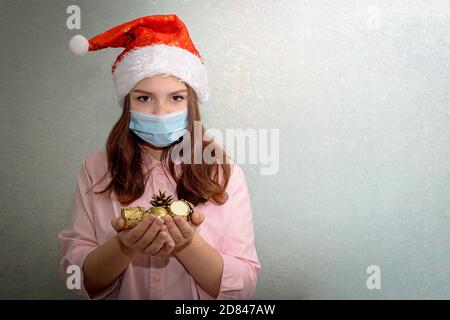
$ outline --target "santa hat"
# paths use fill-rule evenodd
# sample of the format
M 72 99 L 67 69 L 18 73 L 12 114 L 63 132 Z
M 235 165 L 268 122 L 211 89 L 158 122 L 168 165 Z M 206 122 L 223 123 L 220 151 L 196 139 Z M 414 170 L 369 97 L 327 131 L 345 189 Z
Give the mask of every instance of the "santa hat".
M 184 23 L 174 14 L 167 15 L 156 15 L 143 17 L 119 25 L 88 40 L 83 35 L 76 35 L 70 41 L 69 45 L 72 52 L 78 55 L 84 55 L 89 51 L 94 51 L 110 47 L 116 48 L 121 47 L 126 48 L 117 58 L 112 67 L 113 76 L 120 106 L 123 106 L 124 98 L 138 82 L 145 78 L 157 75 L 173 75 L 188 84 L 196 93 L 200 103 L 207 102 L 209 95 L 208 80 L 204 61 L 195 47 Z

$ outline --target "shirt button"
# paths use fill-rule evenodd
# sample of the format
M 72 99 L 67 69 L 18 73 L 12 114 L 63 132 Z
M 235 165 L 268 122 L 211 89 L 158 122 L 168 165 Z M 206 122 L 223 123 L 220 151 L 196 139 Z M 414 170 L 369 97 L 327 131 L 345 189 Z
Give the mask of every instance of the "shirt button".
M 158 281 L 160 281 L 160 277 L 159 276 L 155 276 L 155 280 Z

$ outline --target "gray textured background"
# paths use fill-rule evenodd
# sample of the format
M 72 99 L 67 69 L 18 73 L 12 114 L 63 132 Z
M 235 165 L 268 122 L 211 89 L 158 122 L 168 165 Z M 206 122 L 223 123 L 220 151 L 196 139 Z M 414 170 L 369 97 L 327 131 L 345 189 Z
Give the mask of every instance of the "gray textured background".
M 58 277 L 59 242 L 56 236 L 66 223 L 80 165 L 85 154 L 104 145 L 107 136 L 120 111 L 115 99 L 110 67 L 121 49 L 104 50 L 79 58 L 68 51 L 68 41 L 76 32 L 90 37 L 118 24 L 145 15 L 175 13 L 185 22 L 200 53 L 206 58 L 211 86 L 211 98 L 202 111 L 208 127 L 280 129 L 280 170 L 276 176 L 261 176 L 257 165 L 243 165 L 251 191 L 258 253 L 262 263 L 256 298 L 325 299 L 346 299 L 449 298 L 450 216 L 450 99 L 450 4 L 446 1 L 239 1 L 10 1 L 0 0 L 1 128 L 1 213 L 0 298 L 74 298 Z M 382 290 L 367 290 L 366 285 L 366 267 L 373 264 L 380 265 Z M 81 30 L 67 30 L 66 9 L 71 3 L 81 6 Z

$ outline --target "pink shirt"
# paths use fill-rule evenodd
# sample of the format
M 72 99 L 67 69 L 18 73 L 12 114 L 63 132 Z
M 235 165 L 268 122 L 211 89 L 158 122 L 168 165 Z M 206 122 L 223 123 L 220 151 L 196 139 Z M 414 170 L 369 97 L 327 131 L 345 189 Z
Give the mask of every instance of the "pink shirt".
M 60 272 L 65 276 L 68 265 L 78 265 L 82 271 L 82 266 L 87 255 L 98 246 L 104 243 L 116 234 L 111 225 L 111 218 L 120 216 L 121 208 L 135 206 L 149 207 L 150 197 L 160 189 L 170 194 L 175 194 L 176 184 L 167 169 L 152 157 L 145 155 L 143 162 L 144 170 L 151 170 L 143 196 L 127 206 L 122 206 L 114 197 L 114 192 L 110 198 L 107 192 L 102 194 L 87 193 L 85 192 L 107 172 L 107 159 L 105 150 L 98 150 L 87 154 L 78 176 L 77 187 L 73 197 L 71 222 L 59 235 L 61 250 Z M 229 196 L 228 201 L 222 205 L 216 205 L 209 202 L 196 206 L 195 210 L 205 214 L 205 220 L 197 229 L 198 234 L 208 243 L 219 252 L 223 259 L 223 271 L 218 299 L 249 299 L 254 295 L 260 265 L 254 244 L 254 234 L 250 199 L 244 173 L 238 164 L 233 163 L 230 179 L 226 189 Z M 213 299 L 195 281 L 175 256 L 160 257 L 137 255 L 119 277 L 93 299 Z M 110 180 L 110 175 L 95 187 L 94 191 L 103 190 Z M 81 271 L 81 289 L 76 291 L 89 298 L 84 285 Z

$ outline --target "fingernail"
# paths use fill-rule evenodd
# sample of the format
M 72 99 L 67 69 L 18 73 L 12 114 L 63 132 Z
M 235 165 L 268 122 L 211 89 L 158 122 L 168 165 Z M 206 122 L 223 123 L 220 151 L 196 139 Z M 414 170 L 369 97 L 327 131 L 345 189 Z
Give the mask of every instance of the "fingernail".
M 156 218 L 152 215 L 149 215 L 147 218 L 148 221 L 151 222 Z
M 160 218 L 158 218 L 156 222 L 157 222 L 158 225 L 162 225 L 163 224 L 163 220 Z

